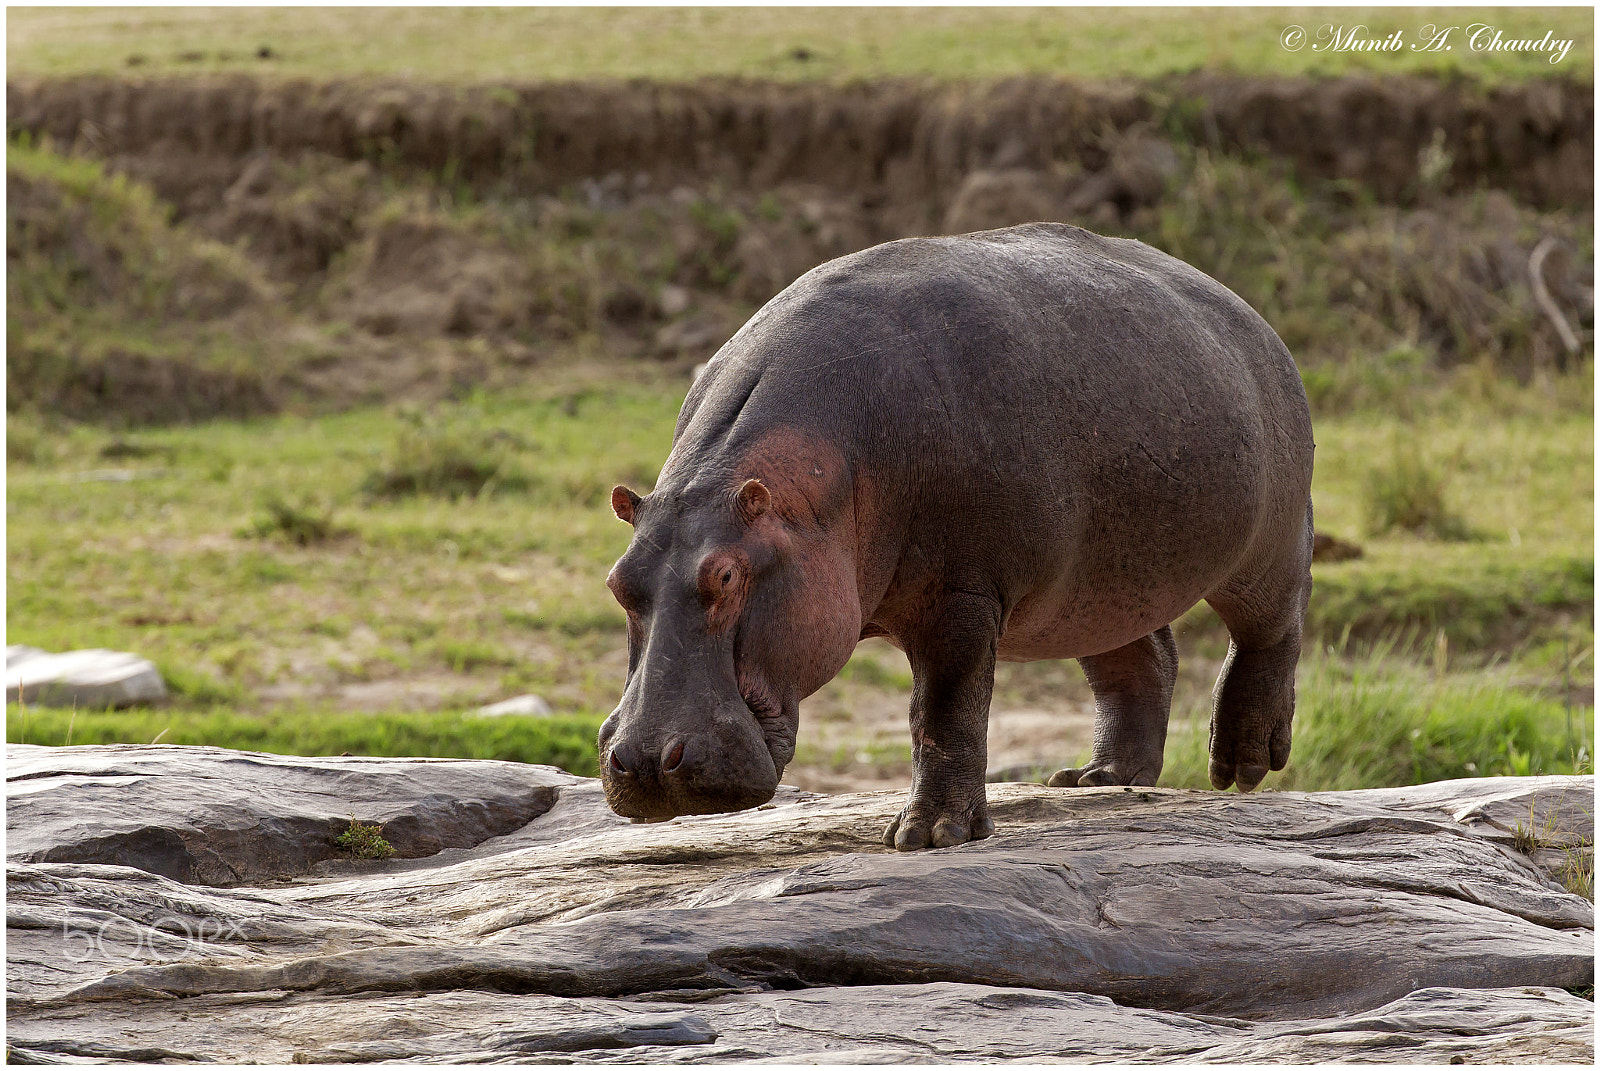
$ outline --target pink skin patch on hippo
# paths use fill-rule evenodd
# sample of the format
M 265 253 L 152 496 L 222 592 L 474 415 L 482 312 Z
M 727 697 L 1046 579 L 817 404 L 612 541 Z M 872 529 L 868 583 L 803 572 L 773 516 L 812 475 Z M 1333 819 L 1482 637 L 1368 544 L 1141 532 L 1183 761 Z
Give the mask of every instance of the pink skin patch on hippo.
M 781 518 L 792 526 L 819 527 L 830 522 L 845 504 L 849 491 L 845 460 L 833 444 L 800 429 L 788 426 L 777 426 L 761 436 L 741 457 L 738 467 L 741 476 L 759 479 L 771 494 L 773 507 Z
M 851 489 L 844 457 L 832 444 L 794 427 L 778 427 L 761 436 L 739 460 L 738 507 L 748 526 L 745 541 L 766 542 L 771 549 L 788 560 L 790 575 L 799 581 L 787 586 L 782 607 L 769 607 L 763 621 L 744 630 L 745 655 L 763 668 L 766 679 L 785 682 L 801 697 L 811 694 L 834 676 L 853 652 L 862 627 L 855 563 L 855 529 Z M 751 518 L 744 508 L 750 481 L 757 481 L 770 497 L 770 508 Z

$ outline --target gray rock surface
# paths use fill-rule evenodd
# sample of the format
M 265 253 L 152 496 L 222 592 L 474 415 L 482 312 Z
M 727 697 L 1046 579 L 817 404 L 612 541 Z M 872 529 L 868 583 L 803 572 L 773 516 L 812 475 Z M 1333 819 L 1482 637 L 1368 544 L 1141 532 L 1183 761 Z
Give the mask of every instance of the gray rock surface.
M 7 754 L 8 858 L 19 861 L 122 864 L 185 882 L 221 886 L 295 877 L 343 854 L 333 841 L 353 820 L 378 824 L 400 858 L 436 856 L 444 848 L 468 848 L 492 837 L 521 829 L 556 803 L 560 788 L 581 780 L 556 769 L 507 763 L 417 759 L 401 764 L 369 758 L 294 758 L 210 748 L 135 746 L 56 748 L 9 744 Z
M 1479 779 L 1366 792 L 1256 794 L 991 785 L 996 836 L 946 850 L 897 855 L 876 839 L 902 802 L 899 792 L 822 797 L 786 790 L 760 810 L 634 826 L 613 816 L 593 782 L 540 766 L 444 760 L 298 759 L 199 747 L 8 748 L 8 1042 L 13 1060 L 421 1061 L 858 1063 L 983 1061 L 1312 1062 L 1592 1062 L 1594 1005 L 1564 990 L 1593 983 L 1592 904 L 1551 880 L 1553 867 L 1592 848 L 1592 778 Z M 383 825 L 403 857 L 375 863 L 340 859 L 331 841 L 352 816 Z M 1531 828 L 1544 845 L 1531 857 L 1518 850 Z
M 55 654 L 24 645 L 11 645 L 6 648 L 6 702 L 24 701 L 42 706 L 99 709 L 159 701 L 167 696 L 164 682 L 153 662 L 130 653 L 98 649 L 87 649 Z

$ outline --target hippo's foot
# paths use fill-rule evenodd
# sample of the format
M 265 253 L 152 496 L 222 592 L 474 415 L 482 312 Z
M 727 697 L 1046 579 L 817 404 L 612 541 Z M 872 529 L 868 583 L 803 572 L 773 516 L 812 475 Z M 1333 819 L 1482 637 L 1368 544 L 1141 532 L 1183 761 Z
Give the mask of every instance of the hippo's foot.
M 1163 755 L 1171 698 L 1178 667 L 1178 653 L 1170 626 L 1166 626 L 1113 651 L 1078 659 L 1096 699 L 1096 716 L 1092 757 L 1086 767 L 1058 770 L 1046 783 L 1051 787 L 1154 786 L 1163 768 Z
M 1235 784 L 1242 793 L 1255 789 L 1270 771 L 1283 770 L 1289 759 L 1295 703 L 1295 672 L 1300 653 L 1304 615 L 1312 584 L 1310 564 L 1315 539 L 1310 502 L 1306 504 L 1302 535 L 1295 554 L 1280 555 L 1261 570 L 1241 575 L 1224 590 L 1206 597 L 1230 631 L 1229 652 L 1216 684 L 1210 733 L 1208 775 L 1213 787 L 1222 791 Z
M 1048 787 L 1066 788 L 1139 785 L 1144 786 L 1155 786 L 1160 768 L 1155 771 L 1143 766 L 1129 772 L 1115 764 L 1091 763 L 1088 767 L 1062 769 L 1051 775 L 1047 782 Z
M 1258 651 L 1243 651 L 1234 644 L 1220 676 L 1211 728 L 1208 775 L 1213 786 L 1221 791 L 1235 784 L 1242 793 L 1255 789 L 1270 771 L 1283 770 L 1290 755 L 1294 706 L 1294 667 L 1299 651 L 1299 635 L 1295 634 L 1276 646 Z
M 914 798 L 888 826 L 883 838 L 884 845 L 904 851 L 931 847 L 942 848 L 988 837 L 994 832 L 994 824 L 987 811 L 986 803 L 981 795 L 974 805 L 960 807 L 948 802 L 941 806 L 931 801 Z
M 1249 733 L 1229 732 L 1223 727 L 1213 726 L 1210 760 L 1208 764 L 1208 778 L 1217 790 L 1224 790 L 1235 784 L 1240 792 L 1254 791 L 1269 772 L 1281 770 L 1286 766 L 1290 748 L 1291 728 L 1287 719 L 1269 726 L 1253 726 Z

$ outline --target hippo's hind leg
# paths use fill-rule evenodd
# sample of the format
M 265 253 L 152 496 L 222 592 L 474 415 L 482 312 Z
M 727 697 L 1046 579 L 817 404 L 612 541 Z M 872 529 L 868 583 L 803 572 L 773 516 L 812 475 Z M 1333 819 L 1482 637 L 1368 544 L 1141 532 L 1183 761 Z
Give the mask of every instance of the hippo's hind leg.
M 1255 789 L 1269 770 L 1283 770 L 1289 758 L 1295 702 L 1295 673 L 1301 649 L 1304 616 L 1311 589 L 1310 561 L 1313 535 L 1308 503 L 1303 539 L 1295 539 L 1272 563 L 1234 580 L 1207 599 L 1230 631 L 1230 649 L 1214 689 L 1210 742 L 1209 780 L 1219 790 L 1236 784 L 1242 792 Z
M 1060 770 L 1047 781 L 1052 787 L 1080 787 L 1114 785 L 1154 785 L 1161 772 L 1165 739 L 1178 663 L 1177 648 L 1169 625 L 1113 651 L 1079 659 L 1095 697 L 1096 711 L 1092 757 L 1087 767 Z

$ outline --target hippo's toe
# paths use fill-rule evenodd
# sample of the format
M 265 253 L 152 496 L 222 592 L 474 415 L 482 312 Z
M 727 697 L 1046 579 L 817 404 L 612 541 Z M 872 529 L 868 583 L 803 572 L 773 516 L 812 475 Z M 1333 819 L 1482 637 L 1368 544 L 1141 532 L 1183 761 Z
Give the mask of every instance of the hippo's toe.
M 1062 769 L 1051 775 L 1047 782 L 1047 786 L 1061 788 L 1123 786 L 1131 785 L 1154 786 L 1158 776 L 1143 767 L 1131 773 L 1127 772 L 1114 763 L 1106 764 L 1092 764 L 1088 767 Z
M 920 807 L 914 800 L 889 825 L 883 837 L 884 845 L 903 851 L 949 847 L 970 841 L 987 838 L 994 832 L 994 824 L 982 802 L 965 812 L 947 809 L 941 813 L 934 813 L 933 809 Z

